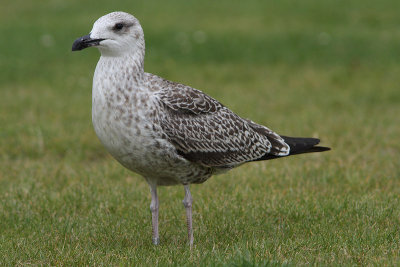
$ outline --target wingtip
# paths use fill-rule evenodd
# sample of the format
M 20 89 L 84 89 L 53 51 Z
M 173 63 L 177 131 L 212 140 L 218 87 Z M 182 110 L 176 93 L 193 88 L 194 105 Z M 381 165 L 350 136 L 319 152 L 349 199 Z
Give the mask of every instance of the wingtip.
M 311 148 L 308 152 L 320 152 L 329 151 L 332 149 L 329 147 L 319 146 L 315 146 Z

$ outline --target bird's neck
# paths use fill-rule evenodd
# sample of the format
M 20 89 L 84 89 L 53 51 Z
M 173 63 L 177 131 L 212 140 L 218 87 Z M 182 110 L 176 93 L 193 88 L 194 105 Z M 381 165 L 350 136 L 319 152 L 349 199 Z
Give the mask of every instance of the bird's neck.
M 104 76 L 110 76 L 115 78 L 121 76 L 122 76 L 124 80 L 132 78 L 132 82 L 139 83 L 142 79 L 144 75 L 144 53 L 137 52 L 133 53 L 116 56 L 110 56 L 102 54 L 99 61 L 100 68 L 104 71 L 107 70 L 107 73 L 103 73 Z

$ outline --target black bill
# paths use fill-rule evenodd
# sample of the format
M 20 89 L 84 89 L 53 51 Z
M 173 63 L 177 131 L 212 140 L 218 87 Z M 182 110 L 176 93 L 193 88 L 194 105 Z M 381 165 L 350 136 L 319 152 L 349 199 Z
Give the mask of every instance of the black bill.
M 88 47 L 95 46 L 99 45 L 101 41 L 106 40 L 104 39 L 91 39 L 90 34 L 81 37 L 74 41 L 74 42 L 72 46 L 72 51 L 78 51 L 84 49 Z

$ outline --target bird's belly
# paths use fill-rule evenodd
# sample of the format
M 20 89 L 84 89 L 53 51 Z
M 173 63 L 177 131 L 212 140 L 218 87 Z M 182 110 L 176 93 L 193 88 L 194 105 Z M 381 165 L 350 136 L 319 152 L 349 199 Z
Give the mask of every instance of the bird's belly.
M 129 126 L 120 120 L 115 120 L 115 118 L 108 118 L 100 113 L 100 114 L 93 113 L 93 123 L 96 134 L 102 143 L 110 153 L 114 157 L 125 166 L 136 171 L 151 163 L 147 159 L 159 160 L 160 155 L 158 147 L 160 147 L 163 140 L 153 132 L 149 131 L 151 125 L 139 119 L 136 123 L 130 123 Z
M 94 111 L 92 115 L 93 124 L 96 133 L 101 142 L 112 156 L 125 167 L 143 176 L 147 179 L 160 185 L 170 185 L 184 183 L 188 182 L 184 179 L 189 179 L 193 176 L 209 176 L 209 170 L 204 170 L 200 166 L 196 167 L 186 160 L 177 155 L 176 150 L 170 143 L 154 130 L 154 125 L 141 118 L 134 119 L 135 123 L 127 125 L 121 120 L 117 120 L 111 117 L 107 118 L 106 114 Z

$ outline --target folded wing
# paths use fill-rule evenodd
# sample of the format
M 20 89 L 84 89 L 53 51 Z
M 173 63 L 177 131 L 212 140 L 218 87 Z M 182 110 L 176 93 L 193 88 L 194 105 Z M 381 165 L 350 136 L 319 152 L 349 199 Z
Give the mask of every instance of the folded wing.
M 250 161 L 256 160 L 270 153 L 277 156 L 286 156 L 289 152 L 289 147 L 280 136 L 265 127 L 240 117 L 235 114 L 216 100 L 198 90 L 192 88 L 181 84 L 166 81 L 165 89 L 158 91 L 157 96 L 163 107 L 163 111 L 160 120 L 161 127 L 177 150 L 180 155 L 190 161 L 212 167 L 232 167 Z

